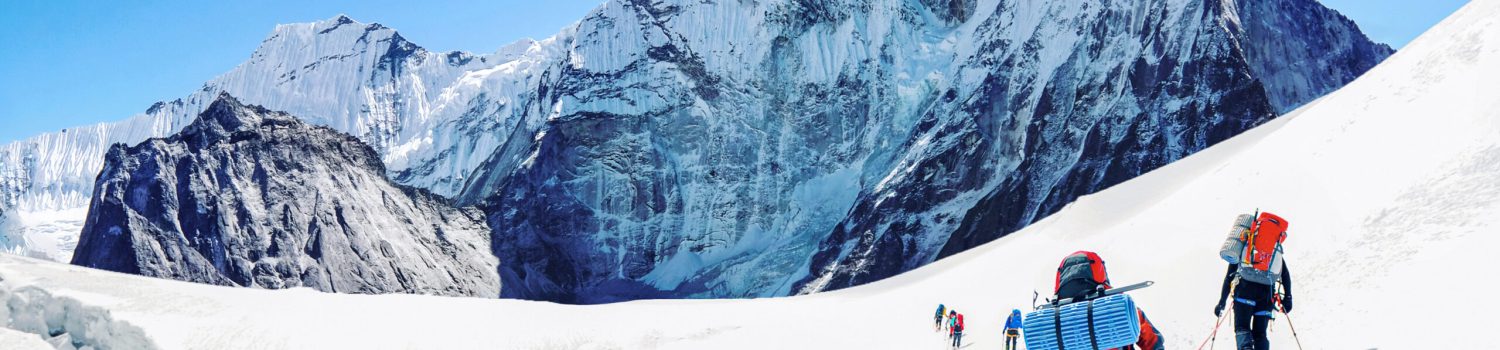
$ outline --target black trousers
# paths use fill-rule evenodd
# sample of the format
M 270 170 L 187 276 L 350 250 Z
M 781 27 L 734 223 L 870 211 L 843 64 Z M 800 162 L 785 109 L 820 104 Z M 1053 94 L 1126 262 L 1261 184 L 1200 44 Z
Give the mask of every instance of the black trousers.
M 1274 307 L 1272 299 L 1273 292 L 1269 286 L 1247 281 L 1242 281 L 1236 285 L 1233 295 L 1234 326 L 1236 335 L 1237 346 L 1238 350 L 1269 350 L 1270 348 L 1267 332 Z

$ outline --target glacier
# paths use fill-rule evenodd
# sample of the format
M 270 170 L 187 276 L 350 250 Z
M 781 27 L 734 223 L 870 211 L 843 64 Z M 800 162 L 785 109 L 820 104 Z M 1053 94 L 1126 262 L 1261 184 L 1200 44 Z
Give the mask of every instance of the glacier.
M 108 145 L 170 135 L 183 127 L 221 92 L 353 135 L 374 148 L 392 180 L 486 210 L 505 297 L 588 303 L 648 298 L 777 296 L 836 289 L 889 277 L 1013 232 L 1075 200 L 1234 136 L 1343 85 L 1391 54 L 1389 47 L 1368 41 L 1352 22 L 1311 0 L 1231 1 L 1116 1 L 918 0 L 708 2 L 702 1 L 609 1 L 550 39 L 517 41 L 492 53 L 429 52 L 380 24 L 364 24 L 342 16 L 319 22 L 278 26 L 246 62 L 182 99 L 162 102 L 126 121 L 69 129 L 0 147 L 0 194 L 7 218 L 86 206 Z M 72 252 L 62 248 L 32 254 L 66 260 Z

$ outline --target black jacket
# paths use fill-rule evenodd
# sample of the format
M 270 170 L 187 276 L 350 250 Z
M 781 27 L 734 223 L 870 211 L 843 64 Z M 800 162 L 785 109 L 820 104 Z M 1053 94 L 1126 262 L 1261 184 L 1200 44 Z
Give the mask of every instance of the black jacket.
M 1268 286 L 1261 285 L 1257 283 L 1249 282 L 1251 283 L 1240 283 L 1235 289 L 1235 296 L 1238 298 L 1243 298 L 1263 303 L 1267 307 L 1271 306 L 1269 302 L 1274 291 Z M 1231 284 L 1237 276 L 1239 264 L 1229 264 L 1226 271 L 1226 275 L 1223 282 L 1221 290 L 1221 295 L 1218 305 L 1224 305 L 1230 292 Z M 1283 262 L 1280 276 L 1281 284 L 1283 288 L 1284 298 L 1292 298 L 1292 282 L 1287 264 Z

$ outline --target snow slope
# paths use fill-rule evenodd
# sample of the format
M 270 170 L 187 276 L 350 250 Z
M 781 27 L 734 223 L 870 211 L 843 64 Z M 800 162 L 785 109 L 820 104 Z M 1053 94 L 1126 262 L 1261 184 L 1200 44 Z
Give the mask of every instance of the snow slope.
M 1080 200 L 1020 232 L 887 280 L 833 292 L 777 299 L 645 301 L 585 306 L 514 300 L 488 300 L 406 295 L 339 295 L 300 290 L 277 291 L 227 288 L 119 274 L 0 254 L 0 287 L 11 290 L 34 285 L 61 298 L 111 310 L 110 317 L 141 328 L 162 348 L 424 348 L 461 347 L 550 349 L 561 348 L 938 348 L 943 340 L 931 327 L 930 314 L 942 302 L 966 314 L 975 348 L 996 348 L 1000 321 L 1011 308 L 1027 308 L 1033 290 L 1049 287 L 1057 260 L 1076 249 L 1096 250 L 1108 261 L 1113 279 L 1121 283 L 1152 279 L 1158 285 L 1134 294 L 1173 348 L 1195 347 L 1209 332 L 1214 320 L 1210 312 L 1224 268 L 1215 251 L 1233 214 L 1260 208 L 1278 213 L 1291 220 L 1288 261 L 1296 282 L 1297 309 L 1292 315 L 1305 348 L 1476 348 L 1492 344 L 1480 315 L 1500 312 L 1500 305 L 1476 301 L 1463 307 L 1433 307 L 1434 303 L 1452 301 L 1454 277 L 1480 275 L 1492 259 L 1476 249 L 1500 245 L 1500 240 L 1500 144 L 1500 101 L 1487 86 L 1500 78 L 1500 0 L 1481 0 L 1470 4 L 1354 83 L 1290 114 L 1188 158 Z M 1285 322 L 1279 320 L 1271 335 L 1279 347 L 1292 346 Z M 1232 335 L 1225 329 L 1218 345 L 1223 350 Z

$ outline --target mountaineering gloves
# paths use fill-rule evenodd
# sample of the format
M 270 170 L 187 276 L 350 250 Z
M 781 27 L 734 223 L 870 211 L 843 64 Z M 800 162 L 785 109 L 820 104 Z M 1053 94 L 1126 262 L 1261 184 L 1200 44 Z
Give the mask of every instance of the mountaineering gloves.
M 1284 295 L 1281 301 L 1282 309 L 1282 313 L 1290 313 L 1293 307 L 1293 300 L 1291 295 Z
M 1214 315 L 1217 317 L 1222 317 L 1223 312 L 1225 303 L 1222 299 L 1215 308 L 1214 311 Z

